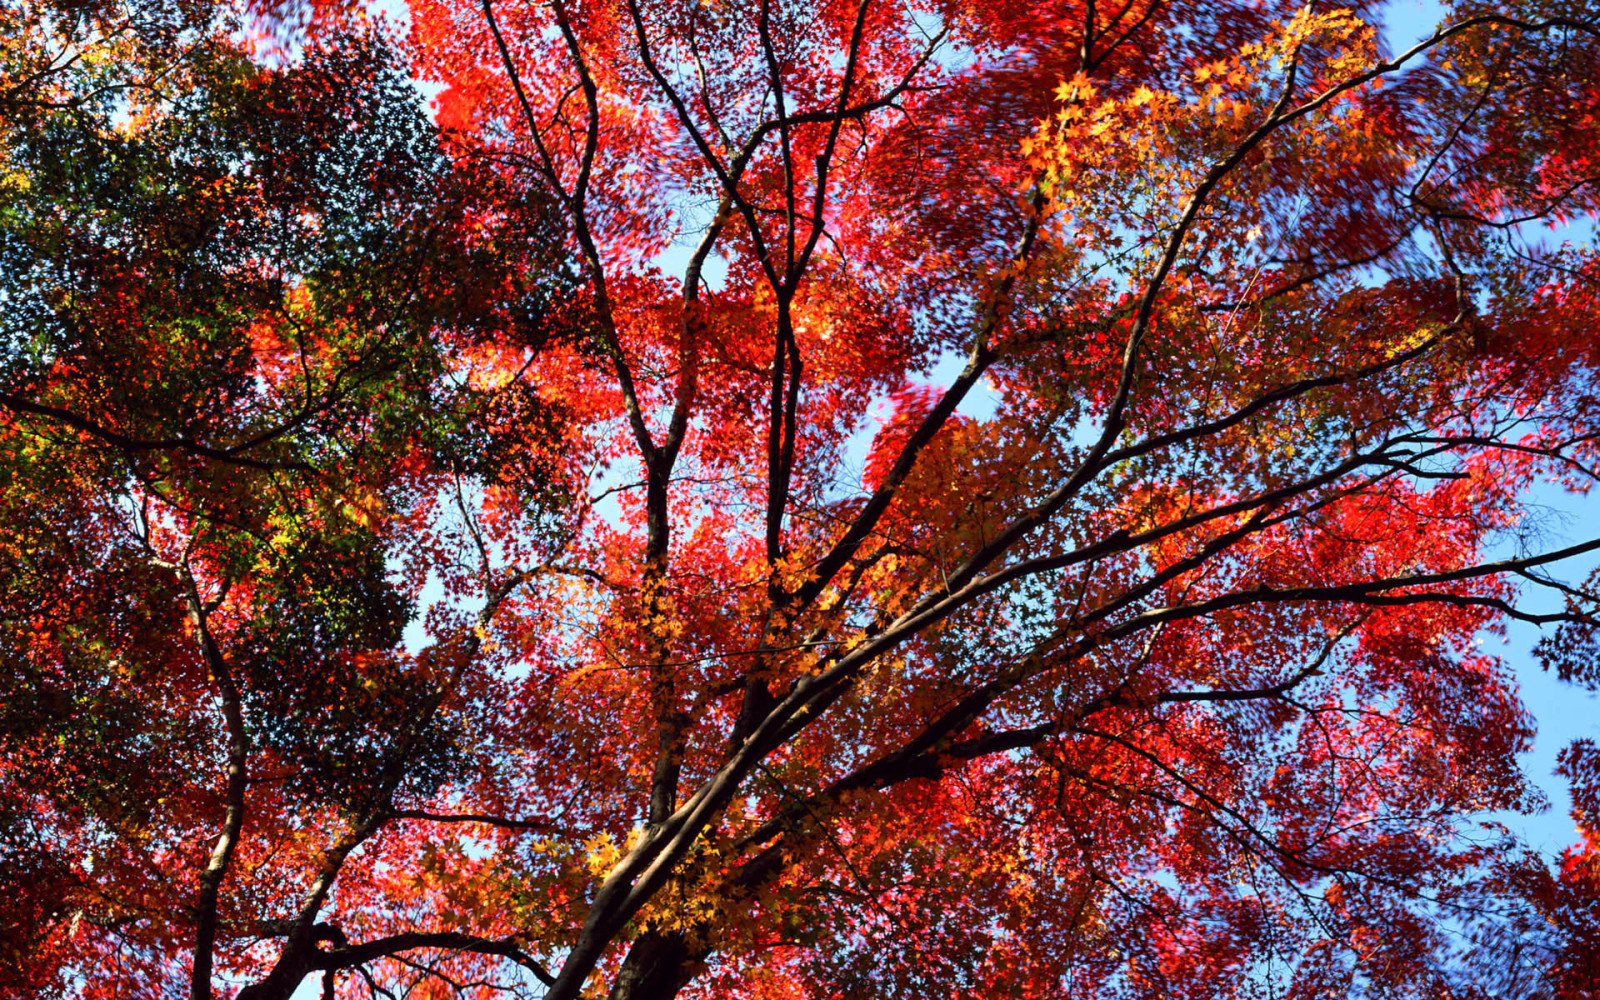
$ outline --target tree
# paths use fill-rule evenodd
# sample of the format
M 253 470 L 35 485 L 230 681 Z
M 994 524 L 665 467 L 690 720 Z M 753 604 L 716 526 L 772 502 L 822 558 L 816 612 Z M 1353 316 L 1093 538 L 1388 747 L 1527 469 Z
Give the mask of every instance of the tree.
M 419 3 L 403 45 L 346 8 L 17 8 L 5 73 L 5 552 L 1 834 L 16 988 L 110 996 L 284 998 L 318 975 L 325 995 L 746 996 L 1491 996 L 1462 926 L 1507 928 L 1522 997 L 1579 968 L 1592 885 L 1577 854 L 1556 884 L 1484 812 L 1538 806 L 1514 760 L 1533 730 L 1506 665 L 1476 644 L 1511 618 L 1560 625 L 1544 651 L 1557 670 L 1592 680 L 1597 584 L 1550 575 L 1600 542 L 1550 543 L 1525 498 L 1544 479 L 1582 491 L 1596 476 L 1596 263 L 1590 246 L 1548 246 L 1539 224 L 1592 212 L 1599 13 L 1579 3 L 1456 4 L 1446 25 L 1410 50 L 1386 55 L 1364 4 L 745 2 Z M 1535 948 L 1512 911 L 1575 914 Z M 1531 586 L 1565 594 L 1565 611 L 1536 614 L 1518 599 Z M 405 79 L 442 83 L 430 123 Z
M 76 983 L 94 995 L 162 988 L 178 955 L 189 956 L 196 995 L 209 995 L 214 942 L 260 932 L 255 921 L 235 927 L 223 880 L 316 832 L 324 812 L 369 812 L 388 795 L 433 789 L 453 767 L 458 720 L 442 717 L 439 675 L 454 670 L 448 658 L 401 663 L 394 658 L 414 597 L 389 577 L 379 512 L 416 485 L 400 458 L 467 474 L 502 450 L 491 417 L 530 433 L 547 420 L 541 401 L 522 385 L 490 391 L 454 377 L 449 354 L 491 339 L 537 346 L 569 275 L 560 262 L 559 223 L 534 192 L 508 191 L 470 165 L 446 163 L 411 86 L 378 36 L 346 36 L 307 49 L 300 66 L 271 72 L 249 62 L 215 12 L 156 7 L 36 14 L 16 53 L 22 82 L 7 92 L 7 206 L 0 232 L 5 360 L 5 655 L 3 867 L 27 892 L 8 902 L 4 985 L 50 992 Z M 536 459 L 513 453 L 501 467 L 528 473 Z M 83 921 L 108 933 L 86 943 Z
M 1597 801 L 1596 761 L 1593 743 L 1578 741 L 1564 755 L 1563 770 L 1573 777 L 1578 806 L 1575 812 L 1584 832 L 1582 845 L 1568 848 L 1560 858 L 1559 881 L 1547 897 L 1548 923 L 1559 931 L 1555 947 L 1558 995 L 1569 1000 L 1587 1000 L 1595 995 L 1596 983 L 1600 981 L 1600 937 L 1595 929 L 1600 926 L 1600 845 L 1596 837 Z

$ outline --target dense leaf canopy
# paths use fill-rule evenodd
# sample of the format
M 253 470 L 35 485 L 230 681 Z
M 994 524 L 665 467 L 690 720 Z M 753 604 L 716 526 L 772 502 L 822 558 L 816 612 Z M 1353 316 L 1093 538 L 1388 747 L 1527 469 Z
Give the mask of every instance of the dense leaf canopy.
M 1372 3 L 954 0 L 413 0 L 404 30 L 347 4 L 0 0 L 0 994 L 98 998 L 481 997 L 810 997 L 1593 998 L 1600 963 L 1600 751 L 1582 740 L 1562 754 L 1585 844 L 1548 859 L 1519 844 L 1492 814 L 1542 807 L 1516 763 L 1535 731 L 1510 667 L 1480 644 L 1516 619 L 1544 625 L 1543 663 L 1573 685 L 1600 688 L 1600 581 L 1569 572 L 1600 538 L 1553 539 L 1536 515 L 1533 490 L 1585 492 L 1600 475 L 1600 266 L 1584 223 L 1600 209 L 1600 7 L 1577 0 L 1463 1 L 1414 49 L 1389 52 Z

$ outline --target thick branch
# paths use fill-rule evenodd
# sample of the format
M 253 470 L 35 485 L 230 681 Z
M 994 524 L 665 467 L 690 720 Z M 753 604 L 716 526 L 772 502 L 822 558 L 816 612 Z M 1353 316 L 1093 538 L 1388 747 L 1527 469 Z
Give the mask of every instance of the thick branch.
M 555 979 L 540 963 L 520 949 L 512 938 L 493 939 L 457 932 L 406 932 L 317 953 L 310 967 L 320 970 L 334 970 L 355 967 L 381 958 L 394 957 L 408 951 L 419 949 L 440 949 L 497 956 L 508 958 L 531 973 L 542 983 L 549 986 Z

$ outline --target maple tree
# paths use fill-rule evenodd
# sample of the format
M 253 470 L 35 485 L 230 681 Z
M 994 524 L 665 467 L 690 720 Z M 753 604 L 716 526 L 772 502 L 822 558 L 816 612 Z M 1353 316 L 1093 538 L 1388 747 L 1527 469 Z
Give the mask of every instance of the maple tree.
M 44 995 L 288 998 L 310 980 L 328 996 L 673 996 L 1588 997 L 1594 970 L 1596 754 L 1581 742 L 1563 758 L 1588 840 L 1551 870 L 1484 815 L 1539 805 L 1515 761 L 1533 733 L 1509 667 L 1478 644 L 1515 618 L 1553 626 L 1540 654 L 1567 680 L 1595 688 L 1598 582 L 1550 575 L 1600 543 L 1545 544 L 1527 495 L 1541 481 L 1582 492 L 1597 476 L 1597 263 L 1588 244 L 1551 246 L 1541 227 L 1595 211 L 1600 13 L 1581 3 L 1462 3 L 1414 49 L 1385 52 L 1370 4 L 560 0 L 525 4 L 416 0 L 404 38 L 347 5 L 7 4 L 0 58 L 0 509 L 0 880 L 0 989 Z M 1558 594 L 1562 610 L 1529 611 L 1529 590 Z M 410 79 L 439 84 L 430 115 Z

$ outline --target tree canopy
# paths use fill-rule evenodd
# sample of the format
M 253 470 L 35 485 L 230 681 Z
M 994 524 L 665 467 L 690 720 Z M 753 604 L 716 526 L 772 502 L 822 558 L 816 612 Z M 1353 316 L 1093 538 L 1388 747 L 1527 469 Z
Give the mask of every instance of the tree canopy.
M 1259 1 L 413 0 L 402 29 L 358 5 L 188 0 L 0 0 L 0 993 L 44 997 L 741 998 L 989 997 L 1590 999 L 1600 973 L 1600 750 L 1581 740 L 1561 756 L 1585 843 L 1551 859 L 1523 845 L 1492 816 L 1543 805 L 1516 761 L 1535 731 L 1511 666 L 1481 645 L 1516 620 L 1542 625 L 1541 662 L 1571 684 L 1600 689 L 1600 580 L 1570 571 L 1600 531 L 1559 539 L 1539 519 L 1534 490 L 1588 491 L 1600 472 L 1600 268 L 1588 225 L 1600 204 L 1600 7 L 1577 0 L 1461 1 L 1413 48 L 1389 49 L 1380 4 Z

